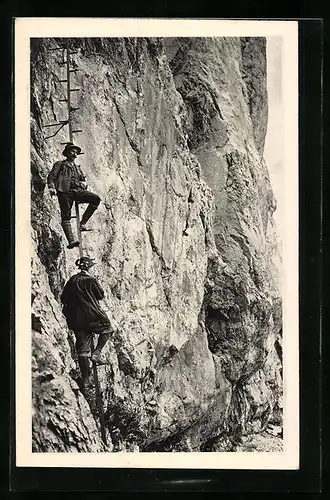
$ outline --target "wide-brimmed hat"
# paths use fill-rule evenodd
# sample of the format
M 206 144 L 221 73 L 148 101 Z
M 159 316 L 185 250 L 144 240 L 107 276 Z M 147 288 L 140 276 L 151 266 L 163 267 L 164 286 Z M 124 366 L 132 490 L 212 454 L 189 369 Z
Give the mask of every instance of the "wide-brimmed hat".
M 82 151 L 80 147 L 76 145 L 71 142 L 67 143 L 62 153 L 65 157 L 67 153 L 67 152 L 72 149 L 76 149 L 78 153 L 78 154 L 82 154 L 81 151 Z
M 81 269 L 84 268 L 88 269 L 94 265 L 96 264 L 95 259 L 88 257 L 82 257 L 78 259 L 77 259 L 75 263 L 77 267 Z

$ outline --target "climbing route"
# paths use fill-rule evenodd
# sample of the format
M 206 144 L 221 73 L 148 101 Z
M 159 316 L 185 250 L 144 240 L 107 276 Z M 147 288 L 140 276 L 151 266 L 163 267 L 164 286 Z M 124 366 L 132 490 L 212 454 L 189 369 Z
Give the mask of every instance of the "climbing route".
M 82 235 L 82 231 L 90 231 L 86 227 L 87 222 L 96 209 L 100 201 L 97 195 L 87 190 L 87 186 L 84 175 L 80 167 L 74 161 L 78 154 L 83 154 L 80 147 L 75 145 L 73 141 L 74 135 L 83 131 L 79 129 L 74 129 L 73 123 L 74 119 L 74 112 L 80 108 L 72 105 L 72 93 L 80 91 L 78 87 L 72 87 L 72 80 L 71 75 L 80 70 L 72 67 L 71 56 L 77 52 L 70 50 L 69 38 L 64 45 L 50 49 L 56 51 L 61 51 L 61 60 L 59 64 L 65 68 L 65 78 L 58 79 L 60 83 L 66 84 L 66 96 L 58 101 L 67 103 L 67 118 L 44 126 L 48 128 L 57 127 L 54 133 L 46 137 L 45 140 L 55 137 L 63 128 L 67 126 L 68 142 L 62 143 L 65 147 L 62 154 L 67 158 L 63 161 L 56 162 L 48 176 L 48 185 L 52 195 L 57 194 L 61 210 L 62 226 L 69 243 L 68 249 L 78 247 L 80 259 L 75 262 L 84 274 L 94 264 L 89 257 L 84 257 Z M 78 333 L 76 347 L 83 380 L 85 397 L 90 398 L 87 388 L 89 381 L 89 360 L 85 352 L 81 352 L 81 334 L 85 340 L 90 338 L 90 350 L 93 372 L 97 411 L 100 423 L 102 441 L 107 445 L 104 418 L 102 397 L 97 368 L 98 364 L 103 364 L 98 358 L 101 350 L 108 337 L 108 333 L 100 332 L 98 345 L 94 348 L 94 343 L 93 339 L 94 333 L 87 324 L 80 324 L 78 330 L 76 325 L 70 323 L 70 309 L 75 301 L 72 301 L 79 288 L 74 286 L 75 280 L 80 274 L 70 279 L 62 295 L 62 301 L 66 308 L 65 314 L 67 319 L 69 328 Z M 93 285 L 96 291 L 95 301 L 103 297 L 100 287 L 97 283 Z M 89 204 L 81 219 L 80 218 L 79 203 L 85 203 Z M 71 221 L 76 218 L 77 240 L 73 236 Z M 75 214 L 70 214 L 74 200 Z M 90 291 L 86 296 L 90 299 Z M 85 274 L 81 280 L 85 281 Z M 95 282 L 90 276 L 89 280 Z M 96 408 L 93 403 L 91 407 Z
M 73 114 L 80 108 L 72 105 L 72 93 L 80 91 L 80 88 L 71 87 L 71 74 L 76 72 L 79 68 L 72 68 L 71 55 L 77 53 L 70 50 L 68 39 L 65 44 L 52 50 L 62 50 L 62 58 L 59 64 L 65 67 L 66 77 L 59 79 L 59 83 L 66 83 L 66 96 L 58 101 L 67 103 L 67 118 L 51 124 L 45 125 L 47 127 L 57 127 L 56 131 L 49 136 L 45 137 L 45 140 L 56 136 L 63 127 L 67 126 L 69 141 L 61 144 L 66 144 L 62 153 L 67 159 L 63 161 L 56 162 L 48 176 L 48 185 L 52 196 L 57 194 L 61 212 L 63 230 L 69 243 L 68 249 L 79 247 L 80 257 L 83 257 L 83 244 L 81 234 L 82 231 L 89 231 L 86 224 L 97 208 L 101 200 L 98 195 L 87 190 L 86 177 L 82 171 L 80 165 L 75 165 L 75 158 L 79 155 L 83 154 L 80 147 L 73 143 L 73 138 L 74 134 L 82 132 L 82 129 L 73 129 Z M 78 239 L 76 240 L 72 232 L 71 221 L 72 218 L 76 218 Z M 83 215 L 81 221 L 79 215 L 79 203 L 89 203 Z M 75 202 L 75 215 L 71 216 L 72 203 Z

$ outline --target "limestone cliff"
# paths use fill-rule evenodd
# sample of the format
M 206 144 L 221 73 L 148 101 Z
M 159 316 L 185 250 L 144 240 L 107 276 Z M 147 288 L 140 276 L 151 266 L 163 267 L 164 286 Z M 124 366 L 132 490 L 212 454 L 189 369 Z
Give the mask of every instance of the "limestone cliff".
M 99 369 L 109 446 L 102 445 L 96 416 L 80 391 L 73 334 L 67 329 L 58 298 L 65 281 L 76 271 L 74 263 L 79 251 L 66 249 L 57 200 L 51 198 L 44 182 L 53 163 L 59 159 L 68 134 L 65 126 L 56 137 L 45 140 L 51 129 L 43 126 L 66 118 L 63 80 L 65 76 L 61 51 L 49 50 L 62 40 L 36 39 L 31 44 L 31 214 L 33 249 L 32 266 L 33 394 L 33 451 L 110 451 L 114 450 L 167 451 L 235 450 L 244 435 L 261 431 L 271 422 L 281 423 L 281 306 L 273 255 L 277 248 L 272 217 L 276 205 L 262 155 L 267 117 L 265 39 L 213 38 L 177 39 L 93 39 L 70 39 L 70 46 L 76 53 L 72 58 L 74 83 L 79 90 L 74 95 L 75 116 L 76 142 L 85 151 L 80 163 L 87 176 L 89 187 L 103 199 L 93 218 L 93 231 L 84 234 L 84 251 L 99 261 L 95 273 L 106 292 L 105 307 L 117 331 L 104 352 L 111 365 Z

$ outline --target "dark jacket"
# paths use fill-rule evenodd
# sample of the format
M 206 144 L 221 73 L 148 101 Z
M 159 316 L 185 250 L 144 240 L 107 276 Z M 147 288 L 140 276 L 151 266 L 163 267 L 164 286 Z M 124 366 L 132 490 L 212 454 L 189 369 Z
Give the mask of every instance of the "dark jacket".
M 60 192 L 68 192 L 72 191 L 76 189 L 82 189 L 80 182 L 85 181 L 85 176 L 82 171 L 79 165 L 72 163 L 67 160 L 62 160 L 64 161 L 59 161 L 54 164 L 47 178 L 47 183 L 49 188 L 54 188 Z
M 66 318 L 68 326 L 71 330 L 91 330 L 95 327 L 110 325 L 109 318 L 99 305 L 98 301 L 104 298 L 104 292 L 95 278 L 84 272 L 80 272 L 70 278 L 64 287 L 61 296 L 61 301 L 63 305 L 63 313 Z

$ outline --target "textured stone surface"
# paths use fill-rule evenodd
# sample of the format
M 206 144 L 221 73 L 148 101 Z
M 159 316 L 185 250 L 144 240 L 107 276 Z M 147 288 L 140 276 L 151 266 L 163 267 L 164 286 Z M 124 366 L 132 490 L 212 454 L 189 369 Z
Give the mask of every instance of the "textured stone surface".
M 105 290 L 105 307 L 117 331 L 104 351 L 111 365 L 98 369 L 110 442 L 107 450 L 148 450 L 197 451 L 208 448 L 211 439 L 223 439 L 229 449 L 231 437 L 261 431 L 273 417 L 280 418 L 281 362 L 279 357 L 281 325 L 277 270 L 275 266 L 276 236 L 272 220 L 275 203 L 262 153 L 267 109 L 264 41 L 259 39 L 166 39 L 131 39 L 74 39 L 70 45 L 78 50 L 71 63 L 80 69 L 73 78 L 73 85 L 82 89 L 72 97 L 76 107 L 74 128 L 83 130 L 76 140 L 85 153 L 79 159 L 91 189 L 103 199 L 92 220 L 93 231 L 84 234 L 84 252 L 99 260 L 95 272 Z M 50 129 L 41 126 L 66 118 L 64 85 L 57 80 L 65 77 L 58 52 L 49 50 L 55 41 L 37 39 L 32 45 L 31 126 L 31 173 L 32 207 L 31 216 L 34 251 L 32 263 L 33 385 L 34 422 L 33 427 L 35 451 L 103 451 L 97 422 L 80 390 L 73 335 L 67 330 L 58 297 L 65 281 L 74 273 L 78 250 L 67 250 L 61 228 L 57 200 L 50 197 L 45 181 L 53 162 L 61 158 L 62 144 L 68 140 L 66 127 L 55 138 L 43 140 Z
M 172 39 L 168 44 L 171 57 L 171 66 L 177 88 L 182 95 L 188 110 L 189 138 L 190 147 L 200 161 L 203 177 L 212 188 L 214 195 L 214 234 L 218 255 L 209 261 L 203 308 L 210 349 L 221 361 L 226 378 L 233 384 L 232 402 L 229 409 L 228 424 L 238 430 L 263 428 L 277 403 L 279 391 L 274 389 L 281 386 L 278 358 L 274 348 L 274 336 L 281 331 L 281 321 L 277 319 L 279 303 L 276 239 L 272 217 L 276 204 L 272 191 L 266 166 L 260 154 L 263 148 L 267 115 L 265 41 L 258 38 L 250 39 Z M 272 366 L 272 381 L 265 382 L 263 368 L 269 373 Z

